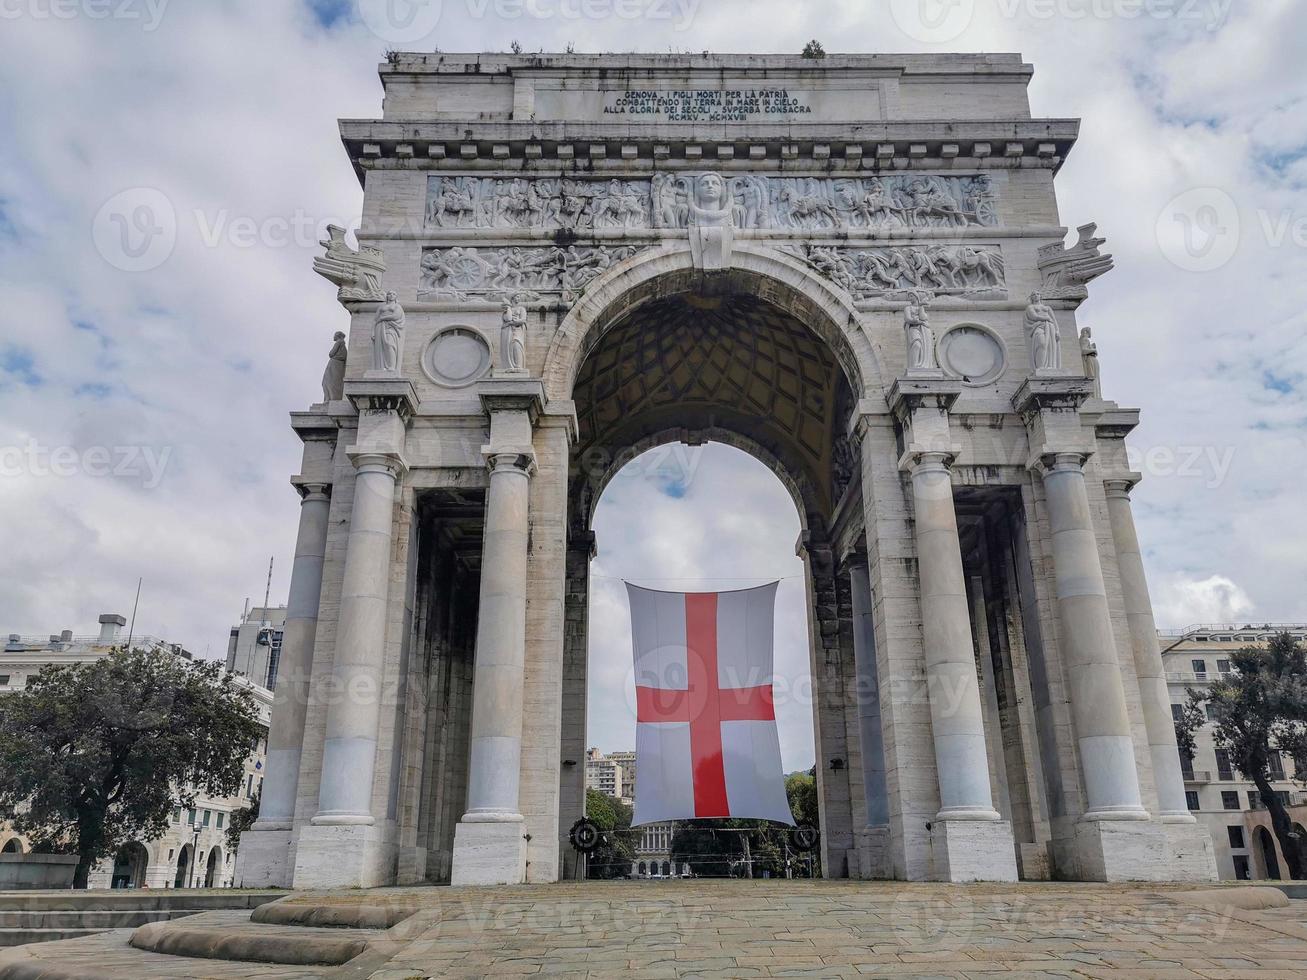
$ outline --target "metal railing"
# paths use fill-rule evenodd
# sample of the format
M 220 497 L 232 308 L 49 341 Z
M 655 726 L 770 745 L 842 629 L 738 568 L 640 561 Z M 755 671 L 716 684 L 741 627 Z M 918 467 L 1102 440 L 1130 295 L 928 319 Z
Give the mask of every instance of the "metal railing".
M 1197 633 L 1269 633 L 1292 632 L 1307 632 L 1307 624 L 1299 623 L 1264 623 L 1262 624 L 1193 624 L 1180 629 L 1159 629 L 1157 634 L 1170 637 L 1181 637 Z
M 1200 783 L 1208 783 L 1212 781 L 1211 777 L 1212 773 L 1206 770 L 1183 770 L 1182 774 L 1185 782 Z

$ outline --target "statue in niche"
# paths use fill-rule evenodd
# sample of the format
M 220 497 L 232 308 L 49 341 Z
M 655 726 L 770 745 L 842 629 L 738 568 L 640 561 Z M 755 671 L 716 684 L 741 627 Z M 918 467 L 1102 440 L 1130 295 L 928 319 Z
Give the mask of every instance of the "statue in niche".
M 689 239 L 693 262 L 696 269 L 711 271 L 723 270 L 729 267 L 733 240 L 733 198 L 720 174 L 710 172 L 698 176 L 694 185 L 689 214 Z
M 344 380 L 347 356 L 346 333 L 338 331 L 334 334 L 332 347 L 329 353 L 329 359 L 322 380 L 323 401 L 327 403 L 344 399 Z
M 521 297 L 515 296 L 512 302 L 506 304 L 502 318 L 501 335 L 501 362 L 503 374 L 526 374 L 525 354 L 527 319 L 526 307 L 515 302 Z
M 1100 372 L 1100 368 L 1096 343 L 1092 339 L 1091 328 L 1085 327 L 1080 331 L 1079 338 L 1084 371 L 1086 376 L 1092 381 L 1094 399 L 1102 400 Z
M 909 373 L 932 373 L 938 370 L 935 354 L 935 337 L 931 327 L 928 306 L 933 297 L 930 292 L 923 290 L 912 290 L 909 294 L 911 298 L 904 312 L 904 323 L 907 351 L 907 369 Z
M 1061 371 L 1060 341 L 1056 316 L 1051 307 L 1043 302 L 1041 292 L 1032 292 L 1023 318 L 1030 351 L 1032 369 L 1036 375 L 1056 374 Z
M 394 375 L 399 375 L 405 315 L 394 290 L 386 293 L 386 299 L 377 310 L 373 333 L 373 371 Z

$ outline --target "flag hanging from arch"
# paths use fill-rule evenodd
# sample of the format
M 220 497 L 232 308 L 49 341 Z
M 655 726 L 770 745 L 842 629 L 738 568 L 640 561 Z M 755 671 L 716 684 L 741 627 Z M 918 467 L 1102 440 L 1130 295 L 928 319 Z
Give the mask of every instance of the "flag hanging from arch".
M 767 819 L 794 825 L 786 795 L 773 700 L 773 650 L 775 598 L 778 582 L 752 589 L 711 593 L 679 593 L 650 590 L 626 583 L 631 612 L 637 707 L 636 761 L 637 773 L 633 825 L 680 819 L 726 817 Z

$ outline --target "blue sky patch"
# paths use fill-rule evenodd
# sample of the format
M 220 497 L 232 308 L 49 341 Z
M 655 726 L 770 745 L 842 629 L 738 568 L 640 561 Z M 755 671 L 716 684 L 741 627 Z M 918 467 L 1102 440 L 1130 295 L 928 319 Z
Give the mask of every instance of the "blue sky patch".
M 314 17 L 323 28 L 331 29 L 341 22 L 349 19 L 352 3 L 348 0 L 308 0 L 308 5 Z
M 36 388 L 43 385 L 44 381 L 35 369 L 35 363 L 30 353 L 17 348 L 7 348 L 0 356 L 0 371 L 28 387 Z

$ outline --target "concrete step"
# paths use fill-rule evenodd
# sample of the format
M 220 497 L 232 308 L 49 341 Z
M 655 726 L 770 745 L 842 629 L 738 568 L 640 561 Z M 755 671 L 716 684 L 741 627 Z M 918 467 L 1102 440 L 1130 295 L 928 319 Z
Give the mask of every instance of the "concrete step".
M 144 889 L 134 890 L 109 890 L 11 891 L 0 893 L 0 911 L 110 911 L 179 909 L 194 910 L 249 909 L 284 896 L 288 892 L 277 890 L 235 890 Z
M 183 957 L 301 966 L 333 966 L 343 964 L 364 952 L 370 940 L 382 937 L 383 930 L 334 927 L 281 926 L 253 923 L 249 912 L 227 911 L 206 913 L 174 922 L 158 922 L 141 926 L 132 934 L 130 944 L 137 949 Z
M 99 934 L 103 929 L 66 927 L 60 928 L 38 928 L 17 927 L 13 928 L 0 928 L 0 949 L 35 943 L 51 942 Z
M 134 909 L 110 911 L 45 911 L 0 911 L 0 930 L 27 929 L 92 929 L 105 930 L 121 928 L 134 928 L 150 922 L 171 920 L 203 911 L 199 909 Z

